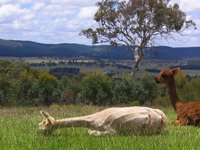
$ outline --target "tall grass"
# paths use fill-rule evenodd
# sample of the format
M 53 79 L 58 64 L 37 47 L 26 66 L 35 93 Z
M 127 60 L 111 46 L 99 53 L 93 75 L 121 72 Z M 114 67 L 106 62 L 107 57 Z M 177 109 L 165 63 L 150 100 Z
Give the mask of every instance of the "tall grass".
M 109 136 L 99 137 L 89 136 L 87 133 L 87 129 L 79 128 L 59 129 L 55 131 L 52 135 L 45 136 L 37 133 L 37 127 L 42 118 L 39 114 L 39 110 L 43 109 L 47 111 L 56 118 L 70 117 L 84 115 L 92 113 L 103 109 L 103 107 L 85 106 L 58 106 L 54 106 L 49 108 L 44 107 L 42 108 L 14 108 L 6 109 L 4 108 L 0 109 L 0 149 L 3 150 L 26 150 L 24 149 L 45 150 L 55 149 L 64 150 L 129 150 L 185 150 L 198 150 L 200 147 L 200 129 L 196 127 L 188 126 L 176 127 L 171 124 L 172 121 L 175 117 L 175 112 L 171 109 L 164 109 L 164 110 L 168 117 L 169 122 L 167 128 L 165 132 L 161 134 L 149 136 Z

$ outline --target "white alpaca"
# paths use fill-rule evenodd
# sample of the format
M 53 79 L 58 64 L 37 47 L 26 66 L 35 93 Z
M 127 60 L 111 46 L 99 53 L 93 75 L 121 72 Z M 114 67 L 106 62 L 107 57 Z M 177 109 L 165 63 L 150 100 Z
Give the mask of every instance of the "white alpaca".
M 159 133 L 163 131 L 167 123 L 167 119 L 165 115 L 162 111 L 158 109 L 154 109 L 146 107 L 140 107 L 136 106 L 134 107 L 115 107 L 106 109 L 96 113 L 90 115 L 72 118 L 60 119 L 56 120 L 47 113 L 48 112 L 40 111 L 40 113 L 44 116 L 44 120 L 40 123 L 39 122 L 39 127 L 38 131 L 41 132 L 46 133 L 50 133 L 56 129 L 59 128 L 64 127 L 68 128 L 69 127 L 83 127 L 91 129 L 87 132 L 91 135 L 99 136 L 104 135 L 126 134 L 130 135 L 137 134 L 148 134 Z

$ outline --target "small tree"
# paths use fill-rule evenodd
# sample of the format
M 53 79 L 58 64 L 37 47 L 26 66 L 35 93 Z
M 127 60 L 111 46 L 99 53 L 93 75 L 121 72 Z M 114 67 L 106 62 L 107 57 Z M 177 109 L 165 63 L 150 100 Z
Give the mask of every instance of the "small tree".
M 90 73 L 84 77 L 81 84 L 81 88 L 79 93 L 78 98 L 80 102 L 89 103 L 96 105 L 103 104 L 111 104 L 112 102 L 112 78 L 109 77 L 99 73 Z
M 154 77 L 149 75 L 146 75 L 142 78 L 141 83 L 143 88 L 146 93 L 146 98 L 145 102 L 147 101 L 151 104 L 152 104 L 154 99 L 158 96 L 158 87 L 156 83 L 155 82 Z
M 186 20 L 186 14 L 180 10 L 178 4 L 169 5 L 169 0 L 130 0 L 126 1 L 110 0 L 103 0 L 97 3 L 98 8 L 99 8 L 94 17 L 94 20 L 99 24 L 95 29 L 89 28 L 81 31 L 81 34 L 85 35 L 87 38 L 91 38 L 93 44 L 97 43 L 110 42 L 111 45 L 115 46 L 120 45 L 124 45 L 130 50 L 133 55 L 135 60 L 134 67 L 134 71 L 138 70 L 139 65 L 143 58 L 147 47 L 151 47 L 151 46 L 155 40 L 155 37 L 162 36 L 160 37 L 168 38 L 171 33 L 175 32 L 180 33 L 185 29 L 192 25 L 195 26 L 195 23 L 191 20 Z
M 60 83 L 61 81 L 62 91 L 62 95 L 61 95 L 63 102 L 67 103 L 71 103 L 75 104 L 77 99 L 78 93 L 80 92 L 80 88 L 81 78 L 79 76 L 76 76 L 72 77 L 65 77 L 61 78 Z
M 40 94 L 44 101 L 45 106 L 46 105 L 51 105 L 54 101 L 55 103 L 55 99 L 54 94 L 56 94 L 58 85 L 58 81 L 56 77 L 52 75 L 50 75 L 46 73 L 41 73 L 39 76 L 38 82 L 40 91 Z

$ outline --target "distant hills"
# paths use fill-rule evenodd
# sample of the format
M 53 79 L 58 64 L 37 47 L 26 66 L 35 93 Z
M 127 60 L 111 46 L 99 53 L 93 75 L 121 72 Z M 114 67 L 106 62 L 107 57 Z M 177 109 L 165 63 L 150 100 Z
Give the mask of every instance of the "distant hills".
M 121 46 L 115 47 L 117 48 L 112 48 L 111 46 L 105 45 L 100 45 L 92 46 L 77 44 L 69 44 L 65 43 L 61 44 L 45 44 L 28 41 L 6 40 L 0 39 L 0 56 L 19 57 L 78 57 L 82 56 L 95 58 L 98 59 L 108 59 L 106 58 L 115 59 L 128 59 L 132 58 L 131 54 L 130 53 L 125 47 Z M 200 47 L 186 47 L 176 48 L 161 46 L 157 46 L 159 47 L 155 47 L 151 53 L 147 53 L 150 58 L 163 59 L 185 59 L 200 58 Z

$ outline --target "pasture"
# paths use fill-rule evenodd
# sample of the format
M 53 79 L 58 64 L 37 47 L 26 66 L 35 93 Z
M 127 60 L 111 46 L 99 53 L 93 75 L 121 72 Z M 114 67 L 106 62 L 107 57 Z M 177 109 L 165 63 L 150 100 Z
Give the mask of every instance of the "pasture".
M 103 109 L 106 107 L 89 106 L 73 105 L 68 105 L 62 106 L 54 105 L 50 107 L 22 108 L 0 108 L 0 149 L 5 150 L 9 149 L 16 150 L 30 149 L 39 150 L 53 149 L 68 150 L 66 149 L 73 150 L 162 150 L 190 150 L 198 150 L 200 146 L 199 138 L 200 136 L 200 129 L 197 127 L 187 127 L 189 126 L 176 127 L 171 124 L 172 121 L 175 117 L 175 112 L 170 108 L 166 108 L 162 109 L 166 114 L 168 118 L 168 125 L 166 131 L 163 133 L 158 135 L 144 136 L 113 136 L 95 137 L 87 135 L 87 129 L 80 128 L 78 129 L 73 128 L 67 129 L 59 129 L 55 131 L 52 135 L 42 135 L 37 133 L 37 127 L 39 122 L 43 120 L 39 113 L 41 109 L 48 111 L 50 114 L 56 118 L 72 117 L 89 114 Z

